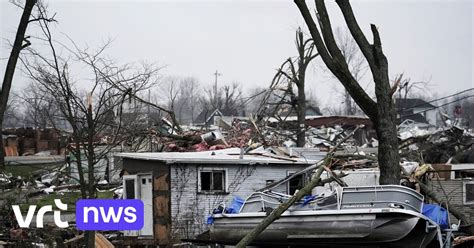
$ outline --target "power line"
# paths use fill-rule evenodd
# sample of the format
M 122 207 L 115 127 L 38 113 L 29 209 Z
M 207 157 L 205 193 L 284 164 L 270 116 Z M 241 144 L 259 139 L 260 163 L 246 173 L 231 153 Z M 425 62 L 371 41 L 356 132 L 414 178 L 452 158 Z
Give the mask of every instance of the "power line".
M 452 101 L 438 106 L 433 107 L 429 109 L 426 109 L 426 110 L 414 113 L 405 115 L 401 115 L 400 117 L 402 118 L 415 115 L 426 112 L 432 110 L 437 109 L 450 104 L 466 99 L 472 97 L 474 97 L 474 95 L 469 95 Z
M 426 102 L 413 106 L 409 106 L 409 108 L 414 108 L 422 106 L 426 104 L 427 103 L 431 103 L 448 98 L 465 93 L 466 92 L 474 90 L 474 88 L 471 88 L 455 93 L 454 94 L 443 97 Z

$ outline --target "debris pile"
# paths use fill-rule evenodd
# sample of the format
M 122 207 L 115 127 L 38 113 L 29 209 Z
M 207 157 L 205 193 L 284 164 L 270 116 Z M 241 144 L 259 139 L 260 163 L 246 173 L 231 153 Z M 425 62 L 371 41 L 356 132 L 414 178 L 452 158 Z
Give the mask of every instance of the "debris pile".
M 465 129 L 456 126 L 435 130 L 420 130 L 415 126 L 413 129 L 404 131 L 400 133 L 400 145 L 401 156 L 409 160 L 421 160 L 427 163 L 445 163 L 452 162 L 451 159 L 460 160 L 466 151 L 469 151 L 474 143 L 474 134 Z

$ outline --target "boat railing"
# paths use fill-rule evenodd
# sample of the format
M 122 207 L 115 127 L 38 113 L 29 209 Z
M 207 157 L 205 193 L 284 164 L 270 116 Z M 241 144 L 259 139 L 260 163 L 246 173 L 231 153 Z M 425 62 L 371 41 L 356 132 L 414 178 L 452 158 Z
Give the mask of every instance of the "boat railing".
M 264 211 L 269 208 L 273 209 L 282 203 L 288 201 L 291 196 L 275 192 L 254 192 L 246 199 L 239 212 L 257 212 Z
M 355 208 L 396 208 L 410 210 L 417 212 L 422 212 L 423 201 L 424 197 L 419 193 L 412 189 L 403 186 L 393 185 L 384 185 L 382 186 L 372 186 L 350 187 L 343 187 L 340 194 L 340 209 Z
M 351 187 L 337 188 L 332 194 L 327 196 L 321 195 L 301 200 L 293 205 L 288 211 L 301 210 L 349 209 L 386 208 L 395 208 L 415 211 L 420 213 L 423 205 L 423 196 L 417 192 L 409 188 L 395 185 L 385 185 L 383 186 L 373 186 Z M 292 196 L 276 192 L 266 191 L 264 192 L 255 192 L 246 199 L 239 212 L 259 212 L 272 210 L 290 199 Z

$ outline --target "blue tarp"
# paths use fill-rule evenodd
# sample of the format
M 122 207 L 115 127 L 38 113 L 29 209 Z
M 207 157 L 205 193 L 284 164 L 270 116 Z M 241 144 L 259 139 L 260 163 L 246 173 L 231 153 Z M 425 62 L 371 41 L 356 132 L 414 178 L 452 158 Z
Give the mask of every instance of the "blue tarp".
M 211 216 L 213 215 L 209 215 L 208 217 L 207 215 L 206 222 L 209 226 L 210 225 L 213 224 L 214 220 L 215 219 Z
M 304 196 L 302 205 L 304 206 L 307 205 L 307 204 L 317 198 L 316 197 L 315 195 L 307 195 L 305 196 Z
M 239 213 L 240 210 L 245 201 L 241 198 L 235 195 L 229 207 L 223 208 L 223 205 L 219 205 L 218 207 L 214 209 L 212 213 L 214 214 L 227 213 L 225 214 Z M 211 214 L 206 218 L 206 223 L 210 225 L 211 224 L 213 224 L 214 220 Z
M 449 227 L 448 218 L 448 214 L 447 210 L 435 204 L 425 204 L 423 205 L 422 214 L 424 215 L 438 224 L 443 229 L 448 229 Z
M 245 201 L 241 198 L 237 196 L 234 196 L 233 200 L 229 207 L 228 206 L 225 210 L 225 213 L 231 214 L 232 213 L 239 213 L 240 210 Z

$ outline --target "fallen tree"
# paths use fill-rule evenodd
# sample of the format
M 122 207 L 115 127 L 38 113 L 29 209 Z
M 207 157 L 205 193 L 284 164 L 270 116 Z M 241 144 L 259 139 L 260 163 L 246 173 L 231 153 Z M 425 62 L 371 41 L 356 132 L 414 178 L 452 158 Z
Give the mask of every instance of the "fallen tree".
M 454 206 L 448 201 L 444 201 L 440 199 L 434 191 L 429 188 L 429 187 L 416 177 L 410 175 L 401 165 L 401 169 L 404 175 L 416 181 L 420 188 L 423 193 L 435 202 L 441 205 L 445 204 L 450 213 L 462 222 L 464 227 L 464 231 L 471 235 L 474 235 L 474 229 L 472 224 L 469 219 L 461 210 Z
M 334 153 L 338 147 L 348 139 L 353 136 L 356 131 L 361 127 L 359 126 L 346 137 L 333 147 L 327 154 L 322 163 L 318 163 L 317 169 L 310 182 L 304 187 L 297 192 L 286 202 L 281 204 L 275 209 L 258 225 L 243 238 L 236 246 L 238 248 L 242 248 L 248 245 L 261 233 L 272 223 L 277 219 L 290 207 L 296 202 L 303 198 L 306 195 L 311 194 L 313 188 L 321 184 L 321 175 L 325 170 L 329 170 L 330 164 L 332 160 Z M 338 178 L 337 181 L 341 181 Z

